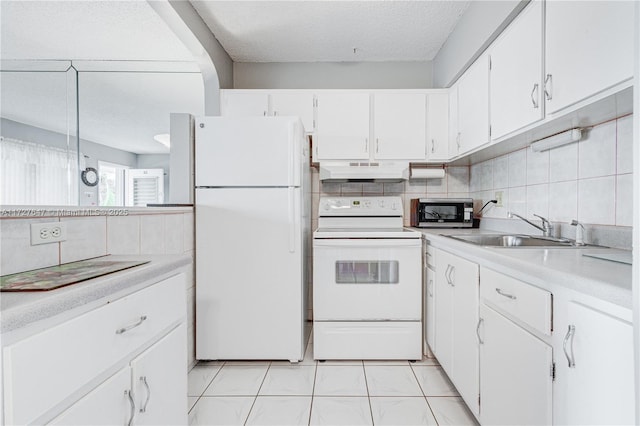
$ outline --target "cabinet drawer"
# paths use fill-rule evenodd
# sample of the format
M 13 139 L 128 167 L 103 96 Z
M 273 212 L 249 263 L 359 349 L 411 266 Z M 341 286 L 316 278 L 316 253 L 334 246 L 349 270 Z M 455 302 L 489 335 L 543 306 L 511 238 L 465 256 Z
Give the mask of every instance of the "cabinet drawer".
M 480 293 L 482 300 L 507 315 L 528 325 L 534 329 L 546 335 L 551 335 L 552 327 L 552 293 L 483 267 L 481 271 L 481 278 Z
M 186 308 L 184 301 L 184 274 L 180 274 L 112 302 L 45 331 L 25 339 L 4 349 L 4 403 L 6 424 L 22 424 L 34 421 L 131 353 L 135 351 L 172 324 L 184 317 Z

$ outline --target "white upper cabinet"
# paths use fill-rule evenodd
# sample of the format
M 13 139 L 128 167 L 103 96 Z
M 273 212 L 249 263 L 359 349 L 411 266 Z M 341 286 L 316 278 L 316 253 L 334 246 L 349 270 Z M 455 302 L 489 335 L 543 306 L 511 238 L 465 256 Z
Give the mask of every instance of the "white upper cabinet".
M 547 114 L 552 114 L 595 94 L 633 77 L 633 57 L 634 9 L 636 1 L 547 1 L 546 6 L 546 44 L 545 48 L 547 108 Z
M 542 1 L 534 0 L 527 6 L 492 45 L 490 49 L 490 100 L 491 138 L 495 140 L 509 133 L 522 128 L 543 118 L 542 38 L 543 6 Z
M 237 117 L 250 116 L 267 116 L 269 113 L 269 94 L 262 92 L 242 92 L 224 91 L 222 95 L 222 105 L 221 112 L 223 116 Z
M 315 127 L 314 118 L 314 97 L 313 93 L 307 92 L 279 93 L 278 92 L 270 94 L 271 104 L 271 115 L 276 116 L 296 116 L 300 117 L 306 132 L 313 132 Z
M 447 160 L 449 156 L 449 94 L 445 93 L 427 94 L 427 134 L 426 159 L 432 161 L 443 160 Z
M 485 54 L 478 58 L 460 79 L 457 84 L 458 100 L 458 132 L 453 149 L 449 152 L 455 156 L 466 153 L 488 142 L 489 138 L 489 64 L 488 55 Z
M 316 131 L 317 153 L 316 160 L 345 159 L 369 159 L 369 124 L 370 102 L 368 93 L 322 93 L 317 95 L 317 126 Z
M 374 104 L 373 122 L 374 126 L 374 141 L 373 158 L 378 159 L 425 160 L 426 122 L 426 94 L 384 93 L 375 93 L 373 98 Z
M 275 92 L 271 93 L 259 91 L 246 91 L 224 90 L 222 93 L 222 115 L 232 117 L 255 116 L 299 116 L 307 132 L 314 132 L 314 97 L 313 93 L 304 91 L 282 92 Z

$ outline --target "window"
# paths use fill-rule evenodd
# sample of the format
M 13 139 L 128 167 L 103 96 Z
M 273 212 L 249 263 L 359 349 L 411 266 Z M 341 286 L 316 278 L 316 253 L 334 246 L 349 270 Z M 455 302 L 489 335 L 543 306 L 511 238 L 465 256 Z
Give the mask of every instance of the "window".
M 54 147 L 10 138 L 0 137 L 0 204 L 5 205 L 78 205 L 78 173 L 76 152 Z

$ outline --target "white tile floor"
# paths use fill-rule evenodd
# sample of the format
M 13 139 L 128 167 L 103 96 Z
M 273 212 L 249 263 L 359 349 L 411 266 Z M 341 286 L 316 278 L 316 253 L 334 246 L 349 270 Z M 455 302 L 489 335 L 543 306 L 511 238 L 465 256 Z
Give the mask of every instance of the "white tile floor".
M 413 363 L 401 361 L 335 361 L 317 362 L 313 360 L 313 342 L 308 343 L 304 361 L 295 365 L 288 362 L 273 361 L 255 362 L 200 362 L 189 372 L 189 425 L 441 425 L 476 425 L 477 423 L 436 361 L 428 359 Z

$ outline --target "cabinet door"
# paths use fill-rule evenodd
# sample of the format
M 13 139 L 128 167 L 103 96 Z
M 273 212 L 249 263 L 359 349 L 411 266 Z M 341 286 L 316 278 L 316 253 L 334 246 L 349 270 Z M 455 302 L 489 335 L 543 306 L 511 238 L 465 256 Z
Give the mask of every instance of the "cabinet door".
M 247 93 L 241 92 L 225 91 L 223 92 L 222 115 L 225 116 L 235 117 L 252 116 L 267 116 L 269 113 L 269 99 L 267 93 Z
M 472 150 L 488 142 L 489 140 L 489 70 L 488 55 L 483 55 L 475 61 L 473 65 L 469 68 L 461 78 L 458 87 L 458 96 L 459 128 L 460 146 L 458 154 L 462 154 Z
M 314 126 L 313 107 L 314 99 L 313 94 L 301 92 L 302 93 L 274 93 L 270 95 L 271 103 L 271 112 L 273 116 L 296 116 L 300 117 L 306 132 L 314 132 Z
M 168 425 L 187 424 L 187 359 L 186 350 L 187 344 L 186 325 L 183 323 L 132 361 L 132 379 L 131 387 L 134 391 L 136 402 L 136 414 L 135 423 L 141 425 Z
M 450 88 L 448 99 L 449 105 L 449 145 L 449 157 L 452 158 L 458 155 L 461 147 L 460 144 L 459 115 L 458 89 L 458 85 L 457 83 Z
M 426 94 L 374 94 L 374 114 L 373 118 L 375 139 L 374 158 L 379 159 L 425 160 L 426 122 Z
M 128 424 L 131 418 L 135 415 L 137 410 L 129 393 L 130 389 L 131 372 L 130 368 L 126 367 L 115 374 L 79 400 L 72 406 L 50 422 L 51 425 L 76 425 L 80 426 L 91 425 L 117 425 Z
M 479 318 L 478 314 L 479 294 L 479 265 L 456 256 L 452 256 L 448 262 L 451 266 L 449 274 L 450 280 L 453 284 L 453 336 L 452 369 L 450 377 L 456 388 L 471 410 L 477 415 L 479 411 L 478 399 L 479 391 L 479 344 L 476 332 Z
M 426 312 L 425 313 L 425 333 L 426 341 L 431 351 L 435 353 L 436 342 L 435 341 L 435 326 L 436 322 L 435 311 L 436 297 L 435 278 L 435 271 L 430 267 L 425 267 L 426 277 L 425 279 L 426 283 L 426 287 L 425 296 L 426 300 L 425 305 Z
M 559 374 L 566 375 L 566 419 L 566 423 L 583 425 L 592 424 L 634 424 L 634 418 L 633 329 L 632 324 L 578 303 L 570 302 L 568 308 L 569 327 L 574 327 L 571 331 L 567 330 L 565 355 L 558 360 L 564 365 Z M 573 365 L 569 367 L 569 360 L 573 360 Z
M 431 94 L 427 95 L 427 141 L 426 160 L 447 160 L 449 156 L 449 94 L 443 93 L 441 94 Z
M 494 43 L 491 47 L 490 59 L 491 63 L 490 75 L 491 135 L 492 139 L 497 139 L 543 118 L 542 57 L 542 1 L 534 0 L 529 4 Z
M 490 308 L 481 304 L 480 313 L 483 323 L 480 332 L 483 342 L 480 347 L 481 407 L 481 420 L 483 424 L 498 425 L 552 425 L 552 382 L 551 369 L 553 360 L 551 347 Z
M 316 136 L 318 147 L 317 155 L 318 160 L 339 159 L 369 159 L 369 94 L 363 93 L 326 93 L 317 95 L 317 127 Z
M 548 79 L 547 87 L 550 97 L 547 102 L 547 114 L 556 112 L 568 106 L 615 85 L 633 76 L 633 67 L 634 1 L 547 1 L 546 6 L 546 44 L 545 49 L 546 71 Z
M 435 344 L 432 348 L 434 354 L 445 371 L 451 376 L 453 343 L 453 288 L 449 281 L 450 263 L 451 255 L 445 252 L 439 250 L 436 252 L 435 267 L 436 276 L 435 281 L 435 293 L 437 297 L 435 300 L 435 311 L 434 315 L 435 319 L 434 329 L 435 335 Z

